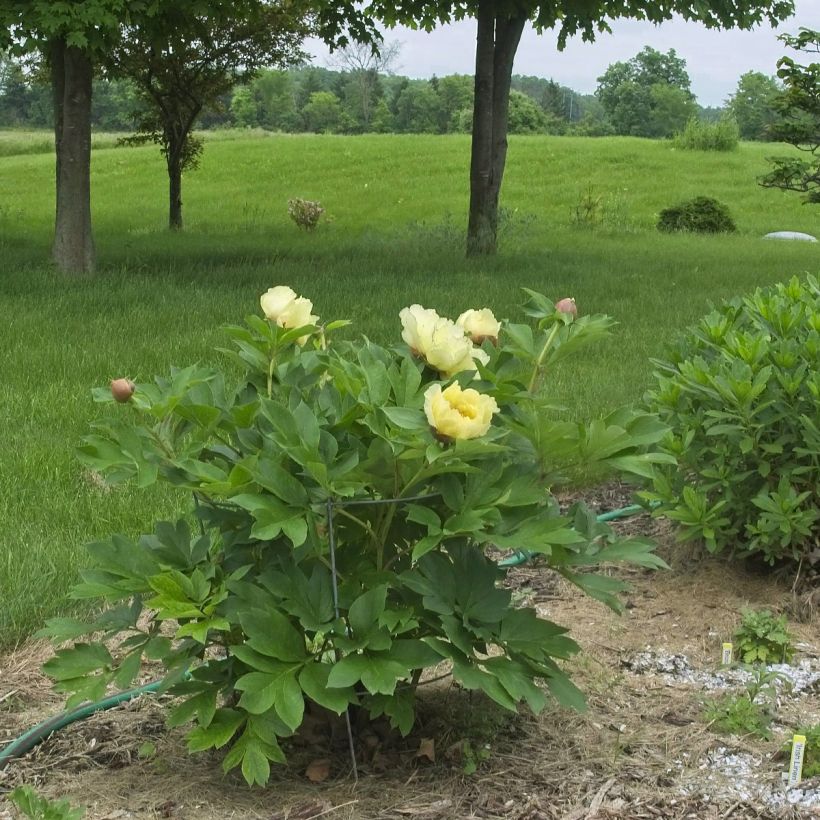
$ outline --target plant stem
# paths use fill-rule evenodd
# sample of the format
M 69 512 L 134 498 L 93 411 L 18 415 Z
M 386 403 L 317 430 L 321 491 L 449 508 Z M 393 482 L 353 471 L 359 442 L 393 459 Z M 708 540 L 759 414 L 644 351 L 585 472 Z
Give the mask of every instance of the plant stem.
M 276 359 L 276 355 L 278 347 L 277 341 L 275 338 L 273 344 L 271 351 L 267 382 L 267 394 L 269 399 L 272 398 L 272 391 L 274 370 Z
M 373 541 L 374 545 L 378 546 L 378 537 L 376 533 L 368 523 L 353 514 L 346 511 L 343 507 L 338 506 L 334 508 L 335 514 L 343 516 L 353 521 L 363 528 L 369 535 Z
M 528 392 L 533 394 L 536 388 L 539 379 L 540 371 L 547 353 L 551 347 L 558 332 L 561 326 L 560 322 L 556 321 L 536 361 L 528 387 Z

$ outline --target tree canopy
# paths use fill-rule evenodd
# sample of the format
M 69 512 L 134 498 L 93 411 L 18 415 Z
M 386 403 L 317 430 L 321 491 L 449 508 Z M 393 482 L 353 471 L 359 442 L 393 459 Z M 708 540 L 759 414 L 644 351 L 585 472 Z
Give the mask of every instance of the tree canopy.
M 672 50 L 665 54 L 647 46 L 629 61 L 613 63 L 599 79 L 596 95 L 601 102 L 615 130 L 619 134 L 650 137 L 667 137 L 682 129 L 686 123 L 696 112 L 696 106 L 684 60 Z
M 770 138 L 788 143 L 803 152 L 804 156 L 778 157 L 771 158 L 772 170 L 761 179 L 761 185 L 803 193 L 805 203 L 820 204 L 820 109 L 820 61 L 802 64 L 787 56 L 778 61 L 778 77 L 784 82 L 784 91 L 772 101 L 779 119 L 770 129 Z M 780 39 L 790 48 L 806 53 L 820 55 L 820 32 L 802 27 L 797 35 L 781 35 Z
M 307 4 L 271 2 L 267 0 L 223 0 L 208 3 L 207 13 L 196 13 L 184 6 L 170 6 L 162 17 L 145 17 L 135 24 L 123 26 L 121 38 L 100 60 L 109 74 L 131 80 L 138 92 L 143 112 L 139 122 L 139 138 L 146 138 L 158 143 L 166 160 L 169 177 L 169 226 L 176 229 L 182 227 L 182 171 L 195 166 L 203 144 L 190 134 L 204 106 L 215 104 L 239 82 L 248 81 L 261 66 L 292 64 L 303 58 L 302 41 L 311 31 Z
M 781 88 L 775 78 L 767 76 L 761 72 L 749 71 L 740 76 L 736 90 L 727 101 L 727 108 L 737 122 L 741 138 L 748 140 L 761 140 L 770 139 L 769 132 L 777 117 L 774 107 L 774 100 L 781 93 Z

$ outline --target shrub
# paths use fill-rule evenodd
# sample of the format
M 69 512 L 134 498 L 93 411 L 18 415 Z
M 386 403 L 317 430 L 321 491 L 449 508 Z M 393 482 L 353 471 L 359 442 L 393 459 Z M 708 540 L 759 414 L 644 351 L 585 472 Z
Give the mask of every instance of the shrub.
M 299 228 L 310 231 L 315 229 L 325 211 L 319 202 L 307 200 L 299 198 L 288 199 L 288 213 L 291 218 Z
M 271 761 L 285 761 L 280 741 L 297 731 L 310 702 L 342 715 L 350 707 L 376 718 L 383 715 L 404 734 L 413 727 L 415 693 L 425 671 L 446 664 L 456 681 L 513 711 L 521 700 L 537 711 L 546 703 L 539 681 L 563 704 L 582 708 L 583 699 L 556 662 L 578 651 L 564 629 L 526 608 L 514 608 L 510 591 L 498 586 L 504 571 L 485 555 L 485 547 L 531 550 L 592 596 L 618 607 L 619 581 L 587 571 L 598 562 L 624 560 L 648 567 L 664 566 L 644 539 L 619 538 L 581 504 L 563 512 L 552 493 L 567 466 L 599 464 L 647 475 L 661 455 L 641 452 L 665 432 L 655 416 L 622 410 L 586 425 L 557 421 L 546 410 L 555 397 L 541 397 L 542 380 L 558 361 L 606 334 L 611 322 L 604 316 L 578 318 L 532 292 L 525 307 L 531 324 L 498 323 L 489 310 L 466 310 L 455 323 L 417 305 L 401 311 L 406 347 L 385 348 L 368 341 L 335 341 L 332 332 L 346 322 L 319 323 L 311 301 L 280 285 L 261 297 L 265 316 L 227 330 L 245 374 L 234 387 L 219 370 L 193 366 L 139 385 L 125 404 L 115 404 L 108 389 L 97 390 L 97 399 L 113 403 L 119 417 L 97 424 L 80 451 L 84 461 L 115 482 L 134 478 L 142 488 L 161 480 L 195 495 L 195 513 L 135 539 L 118 535 L 89 547 L 96 564 L 73 594 L 80 598 L 102 598 L 111 606 L 92 624 L 57 618 L 45 631 L 59 640 L 97 633 L 98 640 L 60 649 L 45 666 L 72 703 L 100 697 L 110 683 L 127 687 L 138 673 L 144 655 L 165 668 L 164 687 L 184 700 L 169 716 L 171 725 L 196 722 L 188 737 L 191 750 L 228 749 L 223 768 L 239 767 L 250 784 L 266 782 Z M 126 641 L 102 643 L 114 634 Z
M 707 122 L 694 117 L 688 120 L 682 132 L 676 134 L 673 140 L 675 147 L 685 150 L 720 151 L 730 151 L 737 150 L 740 136 L 737 121 L 732 117 L 725 117 L 715 122 Z
M 793 639 L 788 630 L 785 616 L 778 617 L 767 611 L 756 611 L 748 610 L 743 613 L 741 624 L 733 637 L 738 658 L 745 664 L 761 663 L 765 664 L 776 663 L 784 663 L 790 660 L 794 652 L 792 643 Z
M 796 563 L 817 561 L 815 546 L 820 535 L 820 514 L 816 501 L 820 478 L 820 427 L 816 416 L 820 390 L 820 288 L 816 279 L 810 276 L 804 281 L 794 279 L 726 303 L 706 316 L 669 350 L 666 360 L 655 360 L 657 386 L 647 394 L 647 406 L 672 428 L 661 449 L 678 459 L 678 468 L 660 468 L 646 497 L 660 502 L 660 512 L 678 523 L 681 539 L 702 539 L 712 553 L 727 550 L 736 557 L 759 556 L 771 565 L 784 560 Z
M 661 211 L 657 225 L 658 230 L 668 232 L 724 233 L 736 231 L 736 226 L 726 206 L 713 198 L 707 197 L 697 197 Z

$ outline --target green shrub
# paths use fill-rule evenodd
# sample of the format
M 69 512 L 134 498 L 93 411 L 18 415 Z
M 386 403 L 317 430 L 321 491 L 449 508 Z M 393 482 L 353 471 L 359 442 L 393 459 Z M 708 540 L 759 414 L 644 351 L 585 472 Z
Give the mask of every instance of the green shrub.
M 621 582 L 588 572 L 597 563 L 624 560 L 648 567 L 664 566 L 646 540 L 617 536 L 581 504 L 563 512 L 553 494 L 568 467 L 600 465 L 646 475 L 662 455 L 641 453 L 666 430 L 655 416 L 622 410 L 587 424 L 568 423 L 547 412 L 555 397 L 540 386 L 559 360 L 606 335 L 611 322 L 606 316 L 577 317 L 530 291 L 526 324 L 498 323 L 489 310 L 466 310 L 455 323 L 415 304 L 401 312 L 405 346 L 387 349 L 368 341 L 336 342 L 333 331 L 347 322 L 320 324 L 310 301 L 279 285 L 261 298 L 265 318 L 249 317 L 245 326 L 228 328 L 243 375 L 234 385 L 222 371 L 193 366 L 119 394 L 118 416 L 97 424 L 80 451 L 85 462 L 114 482 L 134 479 L 141 488 L 162 481 L 195 495 L 195 516 L 158 524 L 137 540 L 119 534 L 89 547 L 95 562 L 74 594 L 79 598 L 102 598 L 110 607 L 92 624 L 57 618 L 45 631 L 58 640 L 96 637 L 59 650 L 44 667 L 72 703 L 99 698 L 109 685 L 130 686 L 145 656 L 163 665 L 166 690 L 183 698 L 168 720 L 173 725 L 196 722 L 188 736 L 190 750 L 225 749 L 224 769 L 240 766 L 249 784 L 267 782 L 270 763 L 286 760 L 280 741 L 296 732 L 311 701 L 341 715 L 351 706 L 407 734 L 415 721 L 415 693 L 425 671 L 449 669 L 456 681 L 513 711 L 522 700 L 537 712 L 550 692 L 560 703 L 581 708 L 584 700 L 557 663 L 579 649 L 562 628 L 530 609 L 513 607 L 511 592 L 498 585 L 504 574 L 484 548 L 530 549 L 587 593 L 615 607 Z M 99 389 L 97 399 L 113 403 L 110 389 Z
M 771 565 L 781 561 L 811 562 L 820 531 L 817 496 L 820 485 L 820 425 L 817 410 L 820 399 L 820 286 L 811 275 L 803 282 L 796 278 L 722 305 L 689 330 L 669 351 L 666 360 L 655 360 L 657 386 L 647 394 L 647 405 L 672 428 L 662 448 L 678 460 L 678 468 L 660 468 L 646 497 L 660 502 L 660 512 L 678 523 L 682 540 L 703 539 L 711 552 L 729 551 L 735 556 L 759 556 Z
M 761 663 L 765 664 L 784 663 L 790 660 L 794 653 L 792 636 L 788 630 L 785 616 L 774 616 L 770 611 L 758 611 L 747 610 L 743 614 L 741 623 L 733 638 L 738 659 L 747 664 Z
M 725 117 L 715 122 L 707 122 L 694 117 L 688 120 L 683 131 L 675 135 L 674 140 L 675 147 L 685 150 L 720 151 L 732 151 L 738 148 L 740 135 L 738 125 L 735 119 L 731 117 Z
M 663 232 L 729 233 L 736 231 L 736 226 L 726 206 L 713 198 L 707 197 L 697 197 L 661 211 L 656 228 Z
M 325 211 L 319 202 L 298 198 L 288 199 L 288 213 L 291 218 L 298 227 L 304 230 L 311 231 L 315 229 Z

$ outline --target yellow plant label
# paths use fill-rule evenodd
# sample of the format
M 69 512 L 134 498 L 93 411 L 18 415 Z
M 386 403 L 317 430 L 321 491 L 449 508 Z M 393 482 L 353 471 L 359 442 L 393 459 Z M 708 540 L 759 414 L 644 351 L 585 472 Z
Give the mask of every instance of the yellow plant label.
M 806 737 L 802 735 L 794 735 L 792 744 L 792 748 L 788 774 L 788 783 L 789 787 L 798 785 L 802 779 L 802 773 L 806 742 Z
M 730 642 L 726 642 L 722 644 L 722 659 L 721 661 L 722 665 L 729 665 L 732 663 L 733 653 L 733 644 Z

